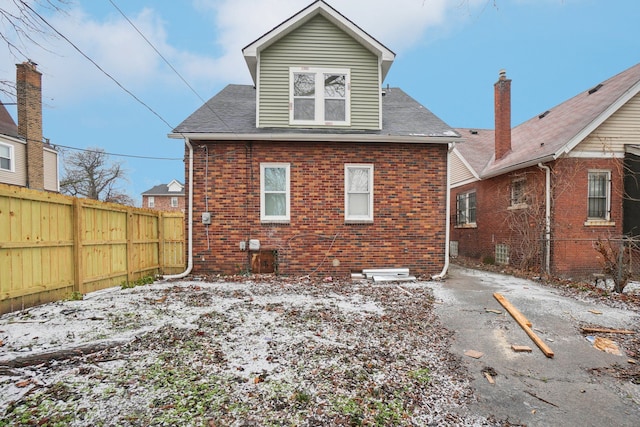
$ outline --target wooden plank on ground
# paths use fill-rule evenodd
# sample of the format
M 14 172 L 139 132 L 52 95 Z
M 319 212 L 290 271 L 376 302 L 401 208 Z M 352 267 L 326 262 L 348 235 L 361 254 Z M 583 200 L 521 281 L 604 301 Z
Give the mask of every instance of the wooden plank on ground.
M 530 326 L 530 324 L 524 316 L 508 302 L 508 300 L 498 293 L 494 293 L 494 296 L 512 316 L 521 327 L 540 349 L 544 353 L 546 357 L 550 358 L 554 358 L 554 353 L 551 348 L 546 345 L 543 340 L 538 337 L 533 331 Z
M 520 319 L 519 323 L 525 324 L 529 327 L 531 327 L 532 323 L 502 295 L 498 293 L 494 293 L 494 297 L 514 318 L 517 322 L 519 318 Z
M 611 329 L 603 328 L 581 327 L 582 331 L 588 333 L 604 333 L 625 334 L 635 334 L 635 331 L 629 330 Z
M 511 347 L 514 352 L 532 352 L 532 348 L 528 346 L 518 345 L 512 345 Z

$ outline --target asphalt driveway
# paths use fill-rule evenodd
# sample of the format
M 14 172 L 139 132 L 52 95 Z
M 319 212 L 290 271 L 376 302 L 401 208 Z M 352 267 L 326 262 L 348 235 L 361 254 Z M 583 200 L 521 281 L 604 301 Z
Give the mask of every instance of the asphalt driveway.
M 629 364 L 629 356 L 621 349 L 622 355 L 609 354 L 593 347 L 579 327 L 586 324 L 615 329 L 631 329 L 640 333 L 639 317 L 637 312 L 586 302 L 563 296 L 558 290 L 531 281 L 493 273 L 452 266 L 447 280 L 433 286 L 436 299 L 436 313 L 449 330 L 455 331 L 452 352 L 460 355 L 473 378 L 477 401 L 465 409 L 473 413 L 486 416 L 492 415 L 517 425 L 538 426 L 640 426 L 640 386 L 630 381 L 619 380 L 605 373 L 610 366 Z M 493 296 L 495 292 L 502 293 L 532 324 L 532 329 L 554 352 L 554 358 L 547 358 Z M 531 353 L 514 352 L 511 345 L 524 345 L 533 348 Z M 466 356 L 468 350 L 481 352 L 482 356 L 477 358 Z M 495 383 L 491 385 L 483 372 L 490 373 Z M 614 342 L 616 335 L 608 335 Z

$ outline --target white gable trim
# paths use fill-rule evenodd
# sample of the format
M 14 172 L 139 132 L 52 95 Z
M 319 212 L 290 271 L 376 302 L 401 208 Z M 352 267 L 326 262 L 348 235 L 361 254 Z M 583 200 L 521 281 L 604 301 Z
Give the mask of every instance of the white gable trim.
M 557 158 L 564 154 L 566 154 L 573 150 L 579 144 L 599 127 L 603 123 L 637 94 L 640 92 L 640 81 L 635 84 L 613 103 L 602 113 L 582 130 L 567 142 L 554 156 Z
M 479 175 L 475 170 L 468 162 L 455 146 L 454 147 L 451 154 L 455 154 L 463 164 L 475 178 L 473 181 L 481 179 Z
M 395 53 L 387 48 L 356 25 L 322 0 L 318 0 L 285 21 L 250 44 L 242 49 L 245 60 L 249 68 L 254 84 L 257 84 L 257 64 L 260 51 L 266 48 L 301 26 L 309 20 L 317 15 L 321 15 L 355 39 L 374 54 L 380 58 L 383 81 L 395 57 Z

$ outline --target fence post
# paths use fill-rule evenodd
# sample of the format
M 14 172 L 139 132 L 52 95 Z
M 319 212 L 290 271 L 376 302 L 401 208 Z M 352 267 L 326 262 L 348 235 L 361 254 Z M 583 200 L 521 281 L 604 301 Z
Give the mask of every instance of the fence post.
M 73 203 L 73 235 L 74 243 L 73 241 L 75 262 L 74 269 L 74 291 L 84 294 L 85 289 L 83 281 L 84 281 L 83 273 L 83 225 L 82 216 L 83 210 L 81 198 L 74 198 Z
M 127 256 L 127 282 L 131 284 L 134 280 L 134 273 L 133 271 L 135 263 L 134 256 L 134 243 L 133 239 L 134 235 L 134 231 L 133 212 L 131 208 L 127 208 L 126 212 L 127 218 L 127 223 L 126 238 L 127 242 L 126 246 Z
M 165 235 L 164 224 L 165 224 L 164 217 L 165 219 L 163 211 L 158 211 L 158 258 L 160 274 L 164 274 L 165 262 Z

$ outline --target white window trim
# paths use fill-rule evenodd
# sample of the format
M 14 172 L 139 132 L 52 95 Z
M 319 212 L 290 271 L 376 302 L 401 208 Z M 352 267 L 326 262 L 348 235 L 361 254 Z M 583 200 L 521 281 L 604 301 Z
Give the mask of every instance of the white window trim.
M 170 206 L 173 207 L 177 207 L 179 206 L 179 202 L 178 197 L 174 196 L 172 196 L 170 202 Z
M 607 177 L 606 198 L 606 205 L 605 207 L 606 211 L 605 218 L 595 217 L 589 217 L 588 214 L 589 189 L 587 184 L 587 220 L 584 225 L 587 226 L 614 226 L 615 222 L 611 221 L 611 176 L 611 171 L 604 169 L 589 169 L 587 176 L 587 183 L 589 182 L 589 175 L 593 173 L 606 173 Z
M 300 67 L 290 67 L 289 96 L 289 123 L 292 125 L 307 125 L 340 126 L 350 126 L 350 96 L 351 90 L 350 73 L 350 69 L 324 68 Z M 345 74 L 345 121 L 324 121 L 324 93 L 323 78 L 316 78 L 324 74 Z M 294 73 L 316 73 L 315 108 L 315 120 L 294 120 Z
M 149 196 L 148 199 L 147 207 L 152 208 L 156 207 L 155 206 L 155 197 L 153 196 Z
M 261 222 L 274 223 L 290 223 L 290 163 L 260 163 L 260 218 Z M 286 181 L 285 196 L 286 200 L 285 205 L 286 211 L 285 215 L 266 215 L 265 192 L 264 182 L 265 184 L 264 174 L 266 168 L 284 168 L 286 172 Z
M 374 218 L 374 165 L 372 164 L 346 163 L 344 170 L 344 202 L 345 222 L 350 223 L 361 223 L 365 222 L 368 223 L 373 222 Z M 348 170 L 351 168 L 366 168 L 369 172 L 369 215 L 349 215 L 348 203 L 349 199 L 348 186 Z
M 9 169 L 0 169 L 0 171 L 7 172 L 15 172 L 15 161 L 14 146 L 10 144 L 0 143 L 0 145 L 8 148 L 9 150 Z

